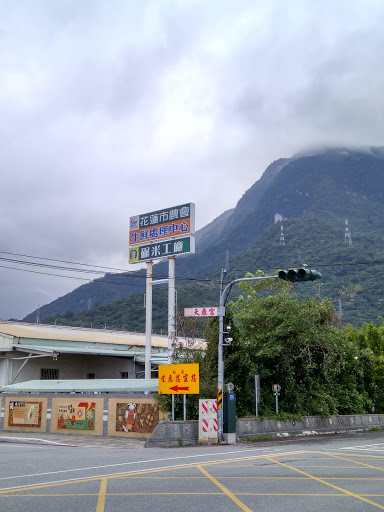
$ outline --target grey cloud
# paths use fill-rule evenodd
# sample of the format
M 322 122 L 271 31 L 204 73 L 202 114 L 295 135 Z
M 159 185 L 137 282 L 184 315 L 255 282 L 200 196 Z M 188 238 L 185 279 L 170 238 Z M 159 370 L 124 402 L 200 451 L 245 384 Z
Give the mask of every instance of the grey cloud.
M 112 0 L 0 1 L 0 167 L 2 174 L 2 200 L 0 204 L 0 233 L 2 250 L 122 267 L 127 268 L 128 216 L 182 202 L 195 201 L 199 228 L 235 204 L 242 194 L 255 182 L 271 160 L 297 152 L 310 143 L 382 144 L 383 118 L 382 26 L 384 7 L 380 1 L 351 1 L 312 3 L 303 0 L 259 2 L 208 1 L 134 1 Z M 2 269 L 0 275 L 8 299 L 0 301 L 0 317 L 21 316 L 81 283 Z M 213 196 L 225 197 L 225 202 L 212 201 Z

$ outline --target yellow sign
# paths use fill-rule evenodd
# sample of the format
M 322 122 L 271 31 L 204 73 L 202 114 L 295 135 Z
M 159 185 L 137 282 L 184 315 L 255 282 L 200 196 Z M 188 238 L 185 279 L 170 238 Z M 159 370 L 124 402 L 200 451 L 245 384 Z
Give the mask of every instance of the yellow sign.
M 159 365 L 158 369 L 159 371 L 159 394 L 199 394 L 199 363 L 193 364 Z

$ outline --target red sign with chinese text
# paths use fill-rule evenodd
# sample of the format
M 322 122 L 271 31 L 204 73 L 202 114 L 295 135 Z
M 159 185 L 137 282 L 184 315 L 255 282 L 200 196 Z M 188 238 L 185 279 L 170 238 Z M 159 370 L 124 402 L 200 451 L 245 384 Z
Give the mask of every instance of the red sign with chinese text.
M 187 317 L 202 317 L 219 316 L 219 308 L 217 307 L 195 307 L 191 308 L 184 308 L 184 316 Z

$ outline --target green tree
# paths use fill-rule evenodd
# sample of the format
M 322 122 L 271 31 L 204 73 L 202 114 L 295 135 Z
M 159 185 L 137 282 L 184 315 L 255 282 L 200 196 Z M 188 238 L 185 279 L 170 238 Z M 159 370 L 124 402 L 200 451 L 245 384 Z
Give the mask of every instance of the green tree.
M 243 415 L 252 413 L 254 409 L 253 380 L 255 374 L 261 374 L 261 414 L 274 414 L 274 398 L 271 391 L 272 384 L 277 383 L 282 386 L 279 411 L 293 414 L 322 415 L 365 412 L 369 404 L 365 395 L 361 394 L 357 388 L 357 375 L 351 375 L 351 367 L 355 365 L 357 349 L 352 340 L 348 341 L 344 332 L 337 327 L 338 317 L 330 301 L 314 297 L 301 301 L 285 293 L 260 298 L 261 286 L 250 288 L 247 282 L 246 290 L 250 292 L 247 297 L 241 297 L 232 307 L 235 319 L 239 323 L 240 341 L 238 353 L 232 357 L 236 362 L 233 373 L 229 368 L 229 373 L 238 391 L 237 398 L 239 412 Z
M 347 325 L 344 330 L 349 338 L 354 340 L 360 350 L 358 358 L 358 362 L 360 369 L 361 379 L 363 382 L 364 390 L 372 403 L 372 409 L 377 413 L 384 413 L 384 322 L 379 327 L 372 323 L 370 324 L 364 323 L 360 329 L 353 328 L 351 325 Z

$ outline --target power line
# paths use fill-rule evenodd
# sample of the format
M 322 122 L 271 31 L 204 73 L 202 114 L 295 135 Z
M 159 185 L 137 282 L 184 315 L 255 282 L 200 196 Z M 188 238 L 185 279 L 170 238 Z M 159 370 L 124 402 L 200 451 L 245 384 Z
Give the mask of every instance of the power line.
M 0 265 L 0 268 L 4 268 L 9 269 L 21 271 L 25 272 L 30 273 L 53 276 L 66 278 L 70 279 L 81 280 L 89 282 L 90 278 L 88 279 L 79 277 L 62 275 L 63 274 L 56 274 L 43 272 L 35 271 L 29 269 L 25 269 L 13 267 L 2 265 Z M 115 284 L 123 284 L 121 283 L 112 283 Z
M 122 271 L 126 271 L 128 270 L 124 269 L 102 266 L 98 265 L 93 265 L 85 263 L 75 262 L 44 257 L 29 255 L 22 254 L 18 253 L 14 253 L 10 252 L 0 251 L 0 254 L 4 254 L 13 256 L 17 256 L 30 258 L 35 259 L 39 259 L 43 260 L 69 264 L 74 265 L 86 266 L 88 267 L 99 268 L 109 270 Z
M 72 272 L 96 275 L 104 275 L 109 273 L 101 270 L 84 269 L 73 267 L 67 267 L 45 263 L 34 262 L 9 258 L 0 257 L 0 261 L 8 262 L 14 264 L 30 266 L 55 270 L 59 270 L 67 272 Z M 110 274 L 122 278 L 134 278 L 145 279 L 146 277 L 145 271 L 139 272 L 133 272 L 121 269 L 123 273 Z M 176 280 L 180 281 L 203 282 L 211 282 L 216 283 L 216 281 L 209 279 L 176 277 Z M 55 274 L 47 272 L 30 271 L 30 273 L 37 273 L 59 277 L 63 277 L 88 281 L 91 279 L 77 278 L 73 276 L 67 276 L 60 274 Z M 49 261 L 64 262 L 63 260 L 53 260 L 48 258 L 44 258 L 25 255 L 24 257 L 27 257 Z M 0 265 L 0 267 L 27 272 L 27 270 L 15 267 Z M 91 267 L 94 265 L 71 262 L 67 262 L 65 263 L 76 265 L 83 265 Z M 118 284 L 125 285 L 124 283 L 120 283 L 113 281 L 107 281 L 103 279 L 103 283 Z M 160 279 L 168 277 L 163 275 L 158 274 L 152 276 Z M 95 265 L 96 268 L 109 268 Z M 141 285 L 130 284 L 130 286 L 135 286 L 139 287 Z M 5 254 L 1 250 L 0 253 Z M 113 270 L 110 267 L 109 270 Z
M 10 252 L 0 251 L 0 254 L 4 254 L 10 256 L 16 256 L 59 263 L 64 263 L 68 265 L 73 265 L 82 266 L 88 268 L 80 268 L 64 266 L 10 258 L 0 257 L 0 261 L 16 264 L 62 271 L 95 275 L 103 275 L 108 274 L 108 271 L 119 271 L 123 273 L 110 274 L 120 278 L 133 278 L 146 279 L 145 271 L 130 271 L 123 269 L 70 261 Z M 384 265 L 384 261 L 378 260 L 376 261 L 342 262 L 336 263 L 316 263 L 306 265 L 309 267 L 314 266 L 323 268 L 328 267 L 335 267 L 365 265 Z M 98 282 L 90 277 L 88 278 L 71 276 L 49 272 L 43 272 L 35 270 L 26 269 L 3 265 L 0 266 L 2 268 L 32 273 L 85 281 L 90 282 Z M 218 281 L 212 279 L 190 278 L 177 277 L 177 281 L 187 281 L 200 283 L 206 282 L 218 284 Z M 110 284 L 126 286 L 123 282 L 115 281 L 109 281 L 104 277 L 101 282 L 104 284 Z M 282 267 L 269 267 L 260 270 L 280 270 Z M 240 269 L 236 269 L 231 272 L 246 272 L 249 270 Z M 130 283 L 129 286 L 134 287 L 141 288 L 142 285 Z M 166 278 L 166 276 L 159 274 L 152 276 L 158 278 Z M 286 265 L 288 269 L 292 265 Z M 94 270 L 96 269 L 105 269 L 103 270 Z

